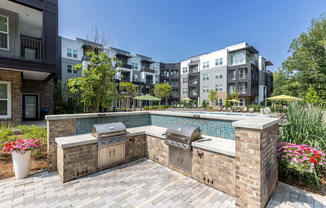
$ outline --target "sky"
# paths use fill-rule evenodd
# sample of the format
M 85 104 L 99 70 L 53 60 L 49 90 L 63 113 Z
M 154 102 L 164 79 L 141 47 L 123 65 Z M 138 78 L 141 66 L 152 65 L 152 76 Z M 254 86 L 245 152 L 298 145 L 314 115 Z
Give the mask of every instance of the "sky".
M 215 0 L 59 0 L 59 35 L 65 37 L 73 39 L 77 37 L 84 38 L 91 32 L 92 27 L 97 24 L 98 28 L 110 34 L 112 47 L 151 57 L 156 61 L 167 63 L 174 63 L 186 60 L 190 57 L 200 54 L 213 52 L 234 44 L 245 42 L 255 47 L 267 60 L 271 61 L 274 65 L 267 68 L 272 71 L 276 71 L 289 54 L 288 51 L 291 41 L 296 38 L 309 27 L 311 20 L 326 12 L 326 0 Z

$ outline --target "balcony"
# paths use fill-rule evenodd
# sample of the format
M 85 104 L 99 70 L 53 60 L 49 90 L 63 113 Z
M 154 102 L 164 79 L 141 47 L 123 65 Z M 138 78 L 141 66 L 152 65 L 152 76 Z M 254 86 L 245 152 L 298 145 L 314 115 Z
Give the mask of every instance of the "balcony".
M 179 78 L 179 74 L 175 73 L 171 73 L 171 75 L 170 75 L 172 79 L 175 78 Z
M 125 68 L 130 69 L 132 68 L 132 65 L 126 64 L 123 63 L 122 66 L 118 66 L 118 64 L 114 65 L 117 67 Z
M 177 89 L 179 88 L 179 83 L 171 83 L 172 88 Z
M 171 98 L 179 98 L 179 94 L 177 93 L 172 93 L 171 96 Z
M 43 50 L 42 52 L 43 41 L 41 40 L 26 37 L 20 36 L 16 36 L 7 34 L 3 36 L 2 37 L 0 41 L 0 56 L 9 57 L 28 60 L 31 61 L 42 61 L 43 57 Z
M 155 73 L 155 70 L 154 70 L 147 68 L 143 68 L 142 67 L 141 72 L 144 72 Z

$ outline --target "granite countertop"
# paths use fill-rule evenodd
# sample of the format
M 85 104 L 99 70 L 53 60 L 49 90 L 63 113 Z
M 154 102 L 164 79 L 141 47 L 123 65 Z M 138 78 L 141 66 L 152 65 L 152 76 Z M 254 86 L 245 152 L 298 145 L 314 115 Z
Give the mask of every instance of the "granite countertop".
M 131 128 L 127 128 L 127 136 L 133 136 L 138 135 L 145 134 L 156 137 L 163 139 L 165 139 L 165 135 L 164 135 L 167 129 L 167 128 L 150 125 L 148 126 L 144 126 Z
M 214 137 L 203 135 L 202 138 L 193 142 L 192 141 L 192 146 L 198 148 L 209 151 L 224 154 L 230 156 L 235 157 L 235 140 L 226 139 Z
M 192 146 L 198 148 L 209 151 L 223 154 L 235 157 L 235 141 L 227 139 L 220 138 L 203 135 L 202 138 L 192 143 Z M 59 137 L 55 139 L 56 143 L 62 148 L 67 148 L 86 144 L 90 144 L 97 143 L 97 139 L 89 134 L 82 134 L 80 135 L 73 135 L 69 136 Z M 140 135 L 144 134 L 156 137 L 161 139 L 165 139 L 165 133 L 167 128 L 150 125 L 151 126 L 143 126 L 139 127 L 127 128 L 127 136 L 133 136 Z
M 55 138 L 56 143 L 62 148 L 67 148 L 81 145 L 97 143 L 97 138 L 94 137 L 89 134 L 81 134 L 79 135 L 75 135 L 59 137 Z

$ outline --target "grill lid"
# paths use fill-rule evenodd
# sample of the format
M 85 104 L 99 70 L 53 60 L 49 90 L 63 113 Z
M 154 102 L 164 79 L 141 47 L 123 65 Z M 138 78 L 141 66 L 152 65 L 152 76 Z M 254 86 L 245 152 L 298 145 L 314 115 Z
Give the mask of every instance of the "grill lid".
M 187 141 L 190 142 L 193 140 L 201 138 L 201 130 L 197 127 L 186 125 L 177 124 L 173 124 L 167 129 L 166 134 L 168 136 L 173 135 L 177 135 L 180 137 L 185 137 L 189 139 L 191 141 Z
M 126 128 L 124 124 L 120 122 L 118 122 L 116 123 L 96 124 L 95 123 L 92 127 L 92 136 L 97 137 L 95 138 L 100 138 L 117 135 L 126 134 Z

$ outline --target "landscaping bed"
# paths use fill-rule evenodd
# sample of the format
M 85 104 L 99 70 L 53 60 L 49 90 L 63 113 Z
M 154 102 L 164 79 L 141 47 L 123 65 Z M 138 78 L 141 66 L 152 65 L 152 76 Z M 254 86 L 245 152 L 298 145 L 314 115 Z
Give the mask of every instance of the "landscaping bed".
M 35 139 L 40 140 L 41 145 L 36 149 L 32 150 L 30 165 L 30 173 L 47 168 L 47 161 L 46 130 L 43 126 L 39 128 L 34 126 L 19 126 L 21 132 L 14 132 L 14 126 L 5 124 L 2 124 L 0 134 L 0 141 L 1 139 L 0 149 L 2 150 L 4 142 L 9 142 L 27 139 Z M 16 176 L 15 175 L 13 168 L 12 153 L 10 152 L 0 151 L 0 180 L 12 177 Z

